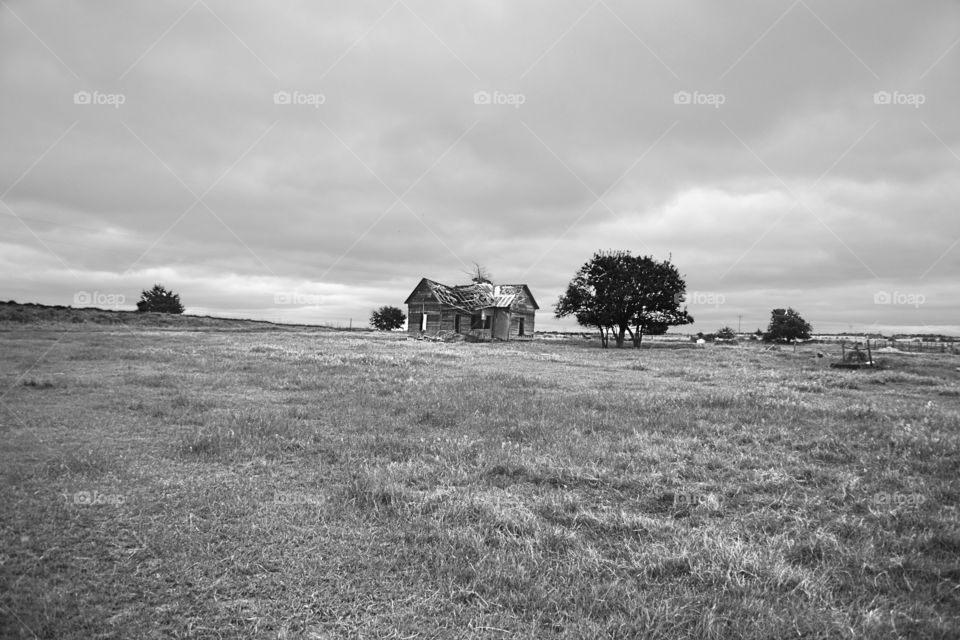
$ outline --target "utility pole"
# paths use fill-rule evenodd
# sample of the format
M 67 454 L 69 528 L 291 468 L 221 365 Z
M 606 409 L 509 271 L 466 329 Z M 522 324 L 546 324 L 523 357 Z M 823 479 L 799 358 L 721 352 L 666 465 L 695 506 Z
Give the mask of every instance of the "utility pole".
M 741 332 L 741 328 L 742 314 L 738 314 L 738 329 L 737 333 L 740 334 Z

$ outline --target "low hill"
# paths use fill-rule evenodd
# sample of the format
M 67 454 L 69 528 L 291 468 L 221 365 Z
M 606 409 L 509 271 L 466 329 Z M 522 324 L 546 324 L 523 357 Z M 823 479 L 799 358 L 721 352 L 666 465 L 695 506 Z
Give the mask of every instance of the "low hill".
M 182 315 L 93 308 L 76 308 L 60 305 L 47 305 L 9 301 L 0 303 L 0 330 L 9 330 L 16 327 L 37 326 L 55 326 L 67 329 L 94 329 L 121 326 L 178 330 L 259 331 L 316 330 L 332 330 L 331 328 L 312 325 L 279 324 L 266 321 L 224 318 L 183 314 Z

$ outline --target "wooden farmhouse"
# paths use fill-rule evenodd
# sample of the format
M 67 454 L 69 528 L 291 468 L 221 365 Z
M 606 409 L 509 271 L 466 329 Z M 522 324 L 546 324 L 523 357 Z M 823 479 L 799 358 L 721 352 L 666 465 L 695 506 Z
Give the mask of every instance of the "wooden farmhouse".
M 405 301 L 408 306 L 408 334 L 413 335 L 435 335 L 442 331 L 469 334 L 482 339 L 510 340 L 520 338 L 532 338 L 535 327 L 535 312 L 539 307 L 526 284 L 496 285 L 485 283 L 475 283 L 467 285 L 449 286 L 423 278 Z

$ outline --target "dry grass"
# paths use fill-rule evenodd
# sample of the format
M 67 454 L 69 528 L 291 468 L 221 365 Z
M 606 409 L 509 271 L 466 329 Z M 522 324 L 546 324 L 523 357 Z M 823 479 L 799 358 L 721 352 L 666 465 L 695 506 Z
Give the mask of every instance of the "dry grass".
M 17 326 L 0 333 L 2 391 L 0 636 L 30 638 L 190 637 L 297 638 L 384 637 L 914 638 L 956 637 L 960 628 L 960 400 L 956 356 L 890 357 L 882 372 L 835 371 L 809 353 L 763 352 L 753 346 L 600 351 L 588 341 L 448 345 L 407 341 L 391 336 L 310 331 L 56 331 Z

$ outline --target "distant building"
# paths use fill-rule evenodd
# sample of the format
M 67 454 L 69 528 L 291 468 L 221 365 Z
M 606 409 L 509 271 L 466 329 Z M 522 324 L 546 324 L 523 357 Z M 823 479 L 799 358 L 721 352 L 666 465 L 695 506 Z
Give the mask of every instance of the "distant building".
M 408 307 L 408 333 L 412 335 L 435 335 L 442 331 L 473 335 L 480 338 L 507 340 L 533 337 L 535 328 L 535 313 L 539 307 L 526 284 L 496 285 L 485 283 L 475 283 L 467 285 L 449 286 L 423 278 L 404 302 Z

